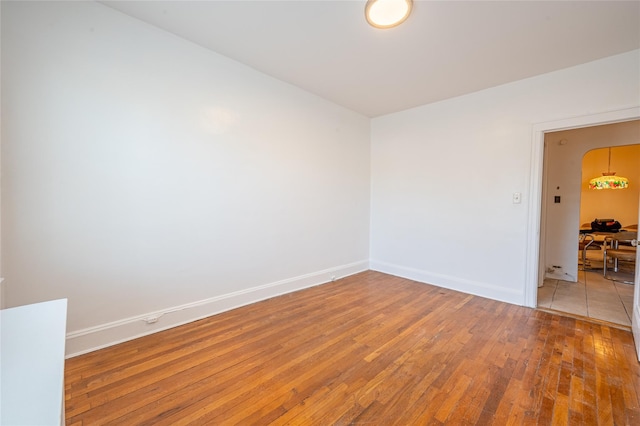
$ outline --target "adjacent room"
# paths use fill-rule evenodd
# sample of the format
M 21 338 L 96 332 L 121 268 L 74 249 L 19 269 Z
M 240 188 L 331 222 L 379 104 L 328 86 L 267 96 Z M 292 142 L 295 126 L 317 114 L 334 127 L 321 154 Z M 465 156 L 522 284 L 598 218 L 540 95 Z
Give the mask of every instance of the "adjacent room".
M 113 1 L 0 1 L 1 71 L 1 244 L 0 269 L 2 424 L 350 424 L 635 424 L 640 418 L 638 267 L 626 284 L 604 278 L 604 244 L 580 257 L 581 225 L 600 217 L 628 227 L 638 223 L 640 84 L 640 1 L 519 2 L 386 0 L 334 1 Z M 585 288 L 587 272 L 615 285 L 629 323 L 558 309 L 562 287 Z M 608 170 L 613 170 L 629 179 L 629 189 L 587 192 L 588 181 Z M 395 24 L 378 17 L 380 4 L 399 2 L 403 6 Z M 610 243 L 611 273 L 622 273 L 628 262 Z M 623 210 L 611 196 L 635 194 Z
M 640 120 L 546 133 L 545 138 L 546 161 L 547 165 L 546 200 L 546 267 L 544 285 L 538 289 L 538 306 L 609 322 L 620 326 L 631 327 L 636 257 L 634 247 L 629 243 L 637 238 L 637 228 L 640 187 L 634 184 L 640 177 L 640 146 L 636 143 L 640 138 Z M 608 254 L 605 270 L 604 254 Z M 612 185 L 605 183 L 612 177 Z M 611 257 L 618 252 L 619 258 Z M 606 178 L 604 185 L 599 182 Z

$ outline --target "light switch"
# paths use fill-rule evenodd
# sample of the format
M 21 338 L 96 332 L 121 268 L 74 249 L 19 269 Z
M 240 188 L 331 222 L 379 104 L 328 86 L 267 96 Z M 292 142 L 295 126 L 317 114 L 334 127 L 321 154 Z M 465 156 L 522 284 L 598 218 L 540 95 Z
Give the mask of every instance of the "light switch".
M 521 194 L 520 192 L 516 192 L 514 193 L 513 194 L 513 204 L 520 204 L 521 202 Z

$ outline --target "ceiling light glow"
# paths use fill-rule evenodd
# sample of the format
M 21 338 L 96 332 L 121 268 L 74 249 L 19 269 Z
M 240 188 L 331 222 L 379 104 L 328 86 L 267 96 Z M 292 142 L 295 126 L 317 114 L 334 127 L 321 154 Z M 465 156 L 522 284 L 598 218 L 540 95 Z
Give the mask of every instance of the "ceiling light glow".
M 377 28 L 390 28 L 398 25 L 406 20 L 411 12 L 412 8 L 412 0 L 368 0 L 365 9 L 365 15 L 369 24 Z

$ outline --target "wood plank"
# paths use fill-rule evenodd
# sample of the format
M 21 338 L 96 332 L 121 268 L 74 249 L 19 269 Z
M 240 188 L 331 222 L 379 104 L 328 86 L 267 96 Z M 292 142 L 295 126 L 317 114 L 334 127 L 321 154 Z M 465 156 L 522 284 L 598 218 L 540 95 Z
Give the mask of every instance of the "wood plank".
M 640 414 L 640 370 L 630 332 L 490 300 L 370 271 L 327 284 L 278 297 L 68 360 L 66 374 L 67 425 L 140 424 L 166 425 L 195 424 L 458 424 L 637 424 Z

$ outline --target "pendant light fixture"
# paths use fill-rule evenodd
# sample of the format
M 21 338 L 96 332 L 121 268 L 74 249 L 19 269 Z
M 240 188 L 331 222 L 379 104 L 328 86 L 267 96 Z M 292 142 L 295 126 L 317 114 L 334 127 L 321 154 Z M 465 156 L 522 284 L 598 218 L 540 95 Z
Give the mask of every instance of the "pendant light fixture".
M 365 16 L 369 24 L 377 28 L 385 29 L 394 27 L 402 23 L 407 19 L 411 12 L 413 4 L 413 0 L 368 0 L 365 7 Z
M 589 189 L 624 189 L 628 188 L 629 183 L 627 178 L 618 176 L 615 176 L 616 172 L 610 172 L 611 152 L 611 147 L 609 147 L 607 172 L 603 172 L 601 177 L 594 178 L 589 181 Z

